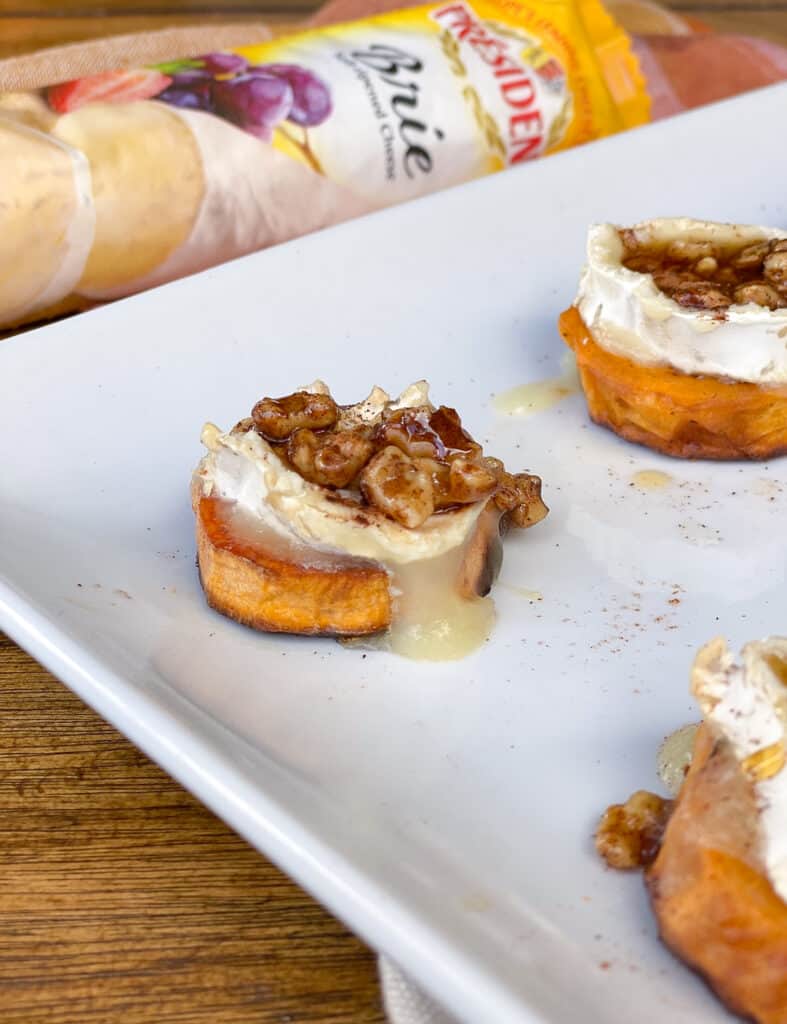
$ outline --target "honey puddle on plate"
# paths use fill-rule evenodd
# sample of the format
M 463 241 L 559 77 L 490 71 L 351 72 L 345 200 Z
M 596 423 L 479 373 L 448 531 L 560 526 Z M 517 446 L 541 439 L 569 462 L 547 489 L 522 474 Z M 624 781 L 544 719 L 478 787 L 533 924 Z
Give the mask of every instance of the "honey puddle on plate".
M 394 619 L 387 637 L 390 650 L 410 659 L 443 661 L 462 658 L 482 645 L 490 636 L 495 620 L 495 605 L 490 597 L 464 597 L 458 592 L 456 580 L 460 570 L 463 551 L 461 547 L 434 559 L 397 566 L 393 578 L 395 598 Z
M 661 490 L 669 486 L 673 482 L 673 478 L 668 474 L 664 472 L 656 470 L 644 470 L 636 473 L 632 476 L 631 481 L 635 486 L 642 490 L 647 491 Z
M 562 373 L 558 376 L 517 386 L 495 396 L 493 406 L 497 411 L 505 414 L 526 417 L 548 409 L 579 390 L 579 380 L 572 352 L 567 352 L 561 359 Z
M 393 601 L 392 627 L 384 633 L 340 641 L 345 645 L 356 648 L 389 650 L 410 659 L 437 661 L 460 659 L 483 645 L 492 632 L 496 616 L 494 601 L 489 597 L 463 596 L 458 583 L 463 573 L 466 545 L 460 545 L 439 556 L 426 560 L 418 559 L 409 563 L 387 564 Z M 252 549 L 256 547 L 283 561 L 326 572 L 371 564 L 369 560 L 318 548 L 283 534 L 236 506 L 229 512 L 233 536 Z M 498 569 L 502 558 L 502 549 L 495 518 L 495 536 L 487 556 Z
M 498 581 L 498 586 L 516 594 L 532 603 L 543 601 L 543 595 L 540 591 Z
M 377 635 L 339 640 L 345 647 L 391 651 L 412 660 L 441 661 L 458 660 L 480 647 L 491 635 L 496 616 L 494 601 L 489 597 L 463 597 L 458 591 L 456 582 L 462 564 L 463 548 L 459 547 L 433 559 L 389 567 L 394 604 L 393 620 L 389 630 Z

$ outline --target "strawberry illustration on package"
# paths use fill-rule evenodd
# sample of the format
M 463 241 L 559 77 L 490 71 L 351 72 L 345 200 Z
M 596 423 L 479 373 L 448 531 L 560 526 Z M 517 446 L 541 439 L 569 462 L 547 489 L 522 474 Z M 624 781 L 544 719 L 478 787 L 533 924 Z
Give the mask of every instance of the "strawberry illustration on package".
M 101 102 L 116 103 L 147 99 L 162 95 L 173 80 L 158 70 L 142 69 L 133 71 L 114 71 L 90 76 L 50 87 L 47 91 L 47 101 L 52 110 L 60 114 L 70 113 L 91 102 Z

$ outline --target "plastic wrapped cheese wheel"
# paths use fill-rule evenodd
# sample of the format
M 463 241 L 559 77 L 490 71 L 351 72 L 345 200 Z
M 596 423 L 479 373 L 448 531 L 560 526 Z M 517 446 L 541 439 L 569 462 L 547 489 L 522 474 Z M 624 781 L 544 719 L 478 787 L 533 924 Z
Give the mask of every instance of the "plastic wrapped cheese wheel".
M 58 118 L 51 134 L 83 153 L 89 162 L 96 213 L 96 229 L 94 242 L 76 290 L 89 298 L 110 298 L 128 293 L 132 282 L 143 277 L 167 259 L 187 238 L 198 215 L 205 190 L 199 154 L 192 135 L 178 116 L 161 103 L 135 102 L 121 105 L 91 104 Z
M 74 289 L 81 276 L 92 246 L 94 233 L 94 213 L 89 167 L 81 152 L 15 119 L 0 117 L 0 167 L 2 171 L 3 200 L 0 204 L 0 307 L 4 323 L 31 317 L 59 302 Z

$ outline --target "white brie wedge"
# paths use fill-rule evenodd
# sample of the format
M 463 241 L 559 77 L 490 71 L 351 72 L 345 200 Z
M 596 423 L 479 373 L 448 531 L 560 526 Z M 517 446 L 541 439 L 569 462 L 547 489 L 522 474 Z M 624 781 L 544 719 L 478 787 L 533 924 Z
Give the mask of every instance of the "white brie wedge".
M 587 243 L 587 263 L 582 274 L 575 304 L 598 345 L 610 352 L 647 366 L 668 366 L 687 374 L 715 376 L 760 384 L 787 384 L 787 309 L 772 310 L 756 304 L 731 305 L 722 316 L 683 307 L 659 289 L 650 274 L 630 270 L 623 265 L 624 248 L 617 226 L 604 222 L 590 226 Z M 715 243 L 721 250 L 739 248 L 764 240 L 787 238 L 787 232 L 764 227 L 720 223 L 682 218 L 664 218 L 641 222 L 630 229 L 643 247 L 658 247 L 676 239 Z

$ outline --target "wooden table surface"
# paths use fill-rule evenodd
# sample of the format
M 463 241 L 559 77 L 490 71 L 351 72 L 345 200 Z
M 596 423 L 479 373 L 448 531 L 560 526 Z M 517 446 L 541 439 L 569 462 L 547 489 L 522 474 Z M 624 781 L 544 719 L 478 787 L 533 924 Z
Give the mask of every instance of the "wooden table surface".
M 9 640 L 0 634 L 0 1020 L 5 1024 L 261 1024 L 363 1024 L 383 1021 L 373 954 L 296 885 L 238 837 Z M 215 18 L 293 23 L 309 12 L 309 0 L 294 0 L 263 9 L 253 0 L 236 0 L 217 17 L 198 1 L 136 6 L 124 0 L 103 0 L 101 17 L 90 16 L 90 4 L 78 7 L 28 0 L 0 0 L 0 57 L 87 37 Z M 747 32 L 787 43 L 787 3 L 779 0 L 706 0 L 699 4 L 677 1 L 670 5 L 721 31 Z

